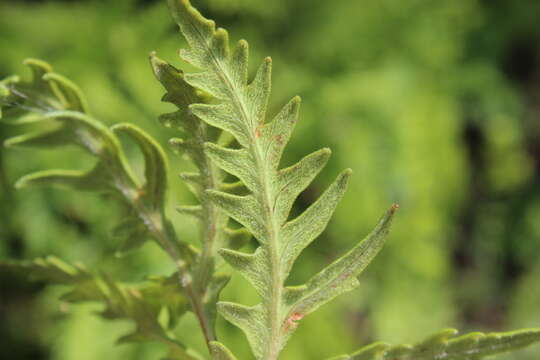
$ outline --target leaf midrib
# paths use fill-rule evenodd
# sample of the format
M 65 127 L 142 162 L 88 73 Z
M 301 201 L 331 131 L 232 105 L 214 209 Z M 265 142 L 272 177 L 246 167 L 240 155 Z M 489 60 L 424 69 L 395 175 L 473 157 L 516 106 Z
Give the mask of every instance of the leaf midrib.
M 223 66 L 204 37 L 193 23 L 189 20 L 190 25 L 199 38 L 200 42 L 205 44 L 205 49 L 215 67 L 215 72 L 228 88 L 233 105 L 235 106 L 244 124 L 252 125 L 248 130 L 250 143 L 249 149 L 255 157 L 260 176 L 259 180 L 262 186 L 262 191 L 263 209 L 268 212 L 265 217 L 269 237 L 268 245 L 271 259 L 271 273 L 272 281 L 270 305 L 270 320 L 271 331 L 270 340 L 264 354 L 268 360 L 276 359 L 279 351 L 279 339 L 281 327 L 280 321 L 281 297 L 283 286 L 282 280 L 280 274 L 279 249 L 279 229 L 272 208 L 272 197 L 269 190 L 271 189 L 270 181 L 262 154 L 262 150 L 254 129 L 253 122 L 248 115 L 247 107 L 242 99 L 238 95 L 228 73 Z M 243 90 L 238 92 L 243 94 Z

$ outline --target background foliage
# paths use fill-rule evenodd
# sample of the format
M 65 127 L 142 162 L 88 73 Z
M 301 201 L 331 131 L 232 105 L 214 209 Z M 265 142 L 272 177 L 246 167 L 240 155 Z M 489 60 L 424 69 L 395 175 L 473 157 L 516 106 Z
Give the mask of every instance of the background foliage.
M 273 113 L 295 93 L 303 96 L 302 117 L 285 155 L 288 164 L 325 145 L 335 150 L 328 167 L 301 197 L 297 212 L 316 198 L 339 170 L 349 166 L 355 171 L 348 192 L 324 235 L 302 257 L 290 280 L 303 280 L 371 229 L 382 209 L 395 200 L 402 205 L 387 246 L 362 277 L 361 289 L 341 298 L 305 319 L 284 353 L 283 359 L 318 358 L 357 349 L 359 345 L 379 339 L 394 343 L 413 341 L 446 326 L 487 331 L 539 325 L 540 227 L 540 33 L 537 23 L 540 4 L 534 1 L 475 0 L 407 1 L 354 0 L 322 1 L 296 0 L 193 0 L 194 5 L 228 29 L 234 41 L 241 35 L 249 41 L 253 60 L 272 54 L 274 65 Z M 153 49 L 169 62 L 179 64 L 175 53 L 181 42 L 163 1 L 118 0 L 52 1 L 0 1 L 0 77 L 23 71 L 21 60 L 29 56 L 43 58 L 79 84 L 88 96 L 94 115 L 110 124 L 123 121 L 136 123 L 163 142 L 176 134 L 156 124 L 157 115 L 173 108 L 159 102 L 162 91 L 151 72 L 146 55 Z M 53 253 L 65 259 L 108 271 L 124 281 L 139 281 L 147 274 L 169 274 L 173 268 L 153 243 L 120 259 L 111 256 L 118 244 L 109 232 L 119 213 L 109 199 L 57 189 L 39 188 L 14 192 L 12 184 L 22 174 L 60 164 L 67 168 L 87 168 L 91 161 L 78 150 L 43 152 L 0 149 L 0 258 L 32 258 Z M 16 359 L 157 359 L 162 352 L 159 345 L 111 346 L 130 326 L 123 321 L 107 322 L 92 315 L 100 306 L 68 306 L 55 301 L 59 291 L 28 283 L 12 274 L 0 273 L 0 350 Z M 219 334 L 242 359 L 249 355 L 248 345 L 238 330 L 221 320 Z M 237 275 L 222 296 L 228 300 L 254 304 L 255 294 Z M 171 209 L 178 203 L 194 202 L 184 185 L 171 177 Z M 192 317 L 183 318 L 177 330 L 203 347 Z M 178 232 L 188 239 L 196 232 L 194 223 L 176 222 Z M 171 167 L 177 172 L 191 165 L 170 152 Z M 532 360 L 540 350 L 533 348 L 507 358 Z M 0 138 L 5 139 L 19 130 L 0 124 Z

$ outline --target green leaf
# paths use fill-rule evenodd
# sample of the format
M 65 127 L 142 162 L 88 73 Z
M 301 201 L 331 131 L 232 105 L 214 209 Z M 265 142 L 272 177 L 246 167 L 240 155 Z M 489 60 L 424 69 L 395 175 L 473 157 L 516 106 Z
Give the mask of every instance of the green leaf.
M 225 104 L 212 105 L 202 104 L 194 104 L 189 107 L 190 111 L 196 116 L 210 125 L 226 131 L 230 132 L 241 145 L 246 146 L 249 144 L 249 138 L 244 134 L 248 131 L 243 123 L 239 121 L 235 114 L 234 107 L 225 103 Z
M 158 319 L 161 311 L 168 311 L 174 319 L 178 319 L 188 310 L 188 301 L 180 289 L 177 274 L 167 277 L 157 277 L 136 285 L 130 285 L 117 282 L 104 274 L 98 275 L 93 274 L 80 264 L 71 265 L 55 257 L 46 257 L 29 262 L 0 264 L 0 269 L 22 273 L 35 280 L 43 281 L 52 285 L 65 285 L 71 288 L 60 298 L 64 301 L 72 303 L 89 302 L 100 302 L 104 307 L 100 315 L 108 319 L 128 319 L 134 322 L 135 327 L 134 331 L 120 338 L 118 343 L 148 341 L 157 341 L 166 344 L 176 352 L 181 352 L 185 359 L 200 359 L 187 353 L 192 352 L 170 335 L 169 331 L 173 326 L 162 327 Z
M 195 206 L 177 206 L 176 209 L 180 214 L 188 215 L 194 217 L 199 220 L 203 220 L 204 219 L 203 210 L 202 206 L 198 205 L 193 205 Z
M 31 186 L 42 185 L 65 185 L 79 190 L 98 191 L 114 191 L 115 189 L 110 185 L 111 181 L 110 177 L 101 166 L 97 165 L 93 170 L 87 172 L 83 171 L 67 170 L 46 170 L 33 173 L 22 177 L 16 182 L 15 187 L 19 189 Z
M 295 220 L 287 222 L 294 201 L 326 164 L 331 151 L 324 149 L 304 158 L 297 164 L 282 170 L 278 168 L 284 148 L 297 121 L 300 99 L 296 96 L 270 122 L 266 123 L 268 101 L 271 85 L 271 59 L 265 57 L 252 82 L 248 83 L 247 74 L 248 45 L 242 39 L 231 52 L 228 47 L 228 36 L 225 30 L 216 27 L 214 22 L 205 18 L 186 0 L 168 0 L 173 15 L 190 47 L 180 51 L 180 57 L 202 71 L 183 75 L 183 79 L 192 86 L 212 95 L 216 99 L 211 103 L 196 103 L 189 105 L 191 112 L 209 125 L 229 132 L 237 141 L 241 148 L 228 148 L 223 145 L 206 144 L 206 155 L 220 168 L 242 181 L 248 193 L 239 195 L 236 186 L 206 190 L 209 199 L 253 234 L 261 246 L 251 255 L 227 249 L 219 251 L 224 259 L 250 282 L 261 296 L 262 302 L 254 307 L 228 304 L 219 307 L 221 315 L 242 329 L 247 336 L 253 352 L 258 359 L 276 359 L 299 318 L 357 283 L 352 273 L 357 274 L 363 269 L 364 263 L 352 267 L 353 272 L 344 274 L 343 265 L 350 264 L 350 257 L 368 262 L 369 256 L 361 257 L 356 250 L 315 277 L 307 284 L 294 290 L 285 288 L 285 281 L 297 257 L 324 229 L 345 190 L 350 170 L 346 170 L 313 205 Z M 386 236 L 386 231 L 379 231 L 380 237 Z
M 41 117 L 39 115 L 49 111 L 60 110 L 68 110 L 57 96 L 58 92 L 54 84 L 42 78 L 52 72 L 52 67 L 48 64 L 40 60 L 34 59 L 28 59 L 23 62 L 30 68 L 32 75 L 32 80 L 27 82 L 20 81 L 19 76 L 11 76 L 1 81 L 3 92 L 2 100 L 0 104 L 2 108 L 2 121 L 14 124 L 21 124 L 35 121 Z
M 174 229 L 166 217 L 164 211 L 165 193 L 167 186 L 167 167 L 165 155 L 160 145 L 141 129 L 131 124 L 119 124 L 110 129 L 100 122 L 88 115 L 86 101 L 79 88 L 69 80 L 53 72 L 49 65 L 41 61 L 32 59 L 25 62 L 33 71 L 33 79 L 28 82 L 22 82 L 13 77 L 1 83 L 4 90 L 1 105 L 6 111 L 5 120 L 15 124 L 23 124 L 30 121 L 51 123 L 52 128 L 42 131 L 28 133 L 6 140 L 5 146 L 26 146 L 55 147 L 65 145 L 77 145 L 96 158 L 97 162 L 93 169 L 84 171 L 64 170 L 46 170 L 25 176 L 17 182 L 17 187 L 44 184 L 64 184 L 83 190 L 114 192 L 128 209 L 129 220 L 138 219 L 137 224 L 125 239 L 129 239 L 121 247 L 121 251 L 138 247 L 145 239 L 154 238 L 162 248 L 175 258 L 183 254 L 188 262 L 194 253 L 185 242 L 178 241 Z M 145 177 L 142 186 L 134 176 L 123 152 L 117 133 L 127 134 L 135 141 L 143 153 L 145 164 Z M 145 226 L 144 232 L 140 224 Z
M 117 133 L 123 133 L 133 138 L 141 150 L 143 154 L 145 162 L 145 182 L 142 188 L 143 197 L 147 200 L 148 204 L 152 206 L 153 210 L 163 211 L 165 199 L 165 192 L 167 188 L 167 178 L 168 166 L 166 160 L 166 156 L 161 146 L 152 138 L 141 129 L 136 126 L 131 124 L 124 123 L 115 125 L 111 129 Z
M 276 205 L 276 215 L 280 223 L 285 223 L 295 200 L 300 193 L 307 188 L 314 178 L 322 169 L 326 164 L 332 152 L 326 148 L 313 153 L 305 157 L 300 161 L 294 165 L 279 171 L 278 176 L 279 181 L 278 185 Z
M 23 135 L 7 140 L 7 146 L 24 145 L 47 147 L 66 145 L 77 145 L 96 158 L 97 162 L 93 169 L 85 171 L 61 170 L 47 170 L 25 176 L 17 182 L 17 187 L 40 184 L 65 184 L 81 190 L 105 191 L 114 193 L 128 211 L 125 220 L 114 232 L 122 241 L 119 253 L 138 247 L 148 239 L 154 239 L 172 259 L 179 273 L 175 281 L 185 287 L 192 304 L 203 307 L 205 291 L 193 290 L 190 281 L 179 281 L 193 278 L 190 272 L 199 272 L 197 265 L 191 267 L 197 252 L 185 242 L 178 239 L 173 226 L 166 216 L 164 207 L 167 184 L 167 167 L 165 155 L 161 147 L 141 129 L 129 124 L 116 125 L 111 129 L 88 115 L 86 101 L 77 86 L 60 75 L 53 73 L 51 67 L 41 61 L 29 60 L 27 64 L 33 71 L 33 80 L 21 83 L 15 76 L 1 82 L 2 94 L 1 103 L 3 120 L 13 124 L 23 124 L 31 122 L 48 122 L 47 130 Z M 108 305 L 102 315 L 109 318 L 126 317 L 134 319 L 137 325 L 134 332 L 121 339 L 122 342 L 146 339 L 153 339 L 181 349 L 173 353 L 186 359 L 196 358 L 188 354 L 180 343 L 168 336 L 166 329 L 162 329 L 157 319 L 160 308 L 140 299 L 140 289 L 118 286 L 103 275 L 96 280 L 89 282 L 93 290 L 106 289 L 101 298 Z M 118 136 L 121 132 L 132 138 L 143 153 L 145 169 L 143 182 L 136 179 L 126 159 Z M 89 289 L 79 286 L 65 297 L 71 299 L 85 299 Z M 181 313 L 171 307 L 161 307 L 169 314 L 170 324 L 174 323 L 187 307 L 183 306 Z M 211 281 L 216 290 L 221 279 L 209 276 L 207 282 Z M 197 143 L 202 154 L 205 139 Z M 214 294 L 207 296 L 216 302 Z M 192 311 L 197 314 L 202 312 L 197 308 Z M 200 283 L 200 277 L 195 277 L 196 283 Z
M 177 106 L 179 110 L 173 113 L 161 115 L 160 120 L 165 127 L 172 127 L 180 129 L 191 134 L 197 134 L 201 129 L 201 125 L 199 120 L 189 112 L 189 105 L 206 100 L 198 94 L 195 88 L 185 82 L 183 73 L 171 65 L 158 58 L 154 52 L 150 56 L 150 61 L 154 74 L 164 87 L 167 92 L 163 97 L 162 100 L 173 104 Z
M 354 247 L 347 253 L 324 269 L 308 281 L 305 285 L 294 287 L 288 287 L 284 295 L 284 301 L 290 305 L 289 318 L 301 318 L 317 309 L 320 306 L 346 291 L 354 289 L 358 284 L 357 276 L 363 271 L 383 247 L 390 228 L 392 218 L 398 206 L 394 204 L 386 213 L 372 232 L 363 240 Z
M 226 238 L 227 236 L 229 247 L 232 249 L 240 249 L 250 241 L 252 237 L 251 233 L 247 229 L 243 228 L 235 229 L 225 228 L 224 231 Z
M 261 215 L 262 211 L 258 202 L 252 195 L 242 196 L 233 195 L 218 191 L 208 189 L 207 194 L 211 200 L 231 217 L 247 228 L 260 242 L 264 242 L 267 237 L 264 221 Z
M 203 307 L 195 311 L 206 330 L 205 336 L 207 341 L 215 339 L 213 332 L 216 314 L 216 304 L 219 294 L 229 279 L 229 276 L 215 273 L 222 262 L 216 251 L 223 247 L 239 248 L 250 238 L 241 230 L 231 232 L 227 227 L 228 217 L 225 212 L 211 200 L 212 196 L 206 192 L 213 189 L 221 189 L 225 175 L 216 164 L 211 161 L 211 157 L 217 161 L 221 156 L 223 160 L 221 166 L 228 166 L 228 161 L 236 159 L 232 156 L 223 157 L 223 149 L 206 144 L 210 141 L 219 141 L 223 134 L 219 128 L 203 122 L 195 106 L 210 107 L 209 103 L 216 103 L 210 95 L 215 92 L 210 88 L 205 92 L 196 89 L 191 85 L 198 80 L 184 74 L 179 70 L 151 54 L 150 61 L 156 77 L 168 91 L 162 100 L 173 103 L 179 108 L 175 113 L 162 115 L 159 120 L 167 127 L 175 127 L 182 131 L 184 139 L 172 138 L 169 142 L 174 150 L 191 158 L 199 172 L 180 175 L 200 201 L 199 205 L 178 206 L 177 210 L 182 214 L 196 217 L 200 227 L 202 249 L 193 261 L 192 281 L 195 293 L 203 298 L 195 301 Z M 216 199 L 221 194 L 215 194 Z
M 289 273 L 294 262 L 303 250 L 324 230 L 336 207 L 345 192 L 348 180 L 352 172 L 349 170 L 345 170 L 317 201 L 308 208 L 305 212 L 295 219 L 285 224 L 282 229 L 282 243 L 284 247 L 282 261 L 282 268 L 285 276 Z
M 204 191 L 204 181 L 200 173 L 196 173 L 192 172 L 191 173 L 183 172 L 179 174 L 180 179 L 185 182 L 188 187 L 193 194 L 200 200 L 203 195 Z
M 147 241 L 150 236 L 147 228 L 139 217 L 135 215 L 127 217 L 111 231 L 113 237 L 117 239 L 120 244 L 115 255 L 121 256 L 130 251 L 140 247 Z
M 301 100 L 299 96 L 296 96 L 278 113 L 272 121 L 264 126 L 262 131 L 262 135 L 264 142 L 264 147 L 273 168 L 277 168 L 284 149 L 289 140 L 295 125 L 298 119 Z
M 88 111 L 88 106 L 86 100 L 79 87 L 70 80 L 56 73 L 48 72 L 42 76 L 42 80 L 49 82 L 56 94 L 61 100 L 65 109 L 87 113 Z
M 248 254 L 228 249 L 221 249 L 219 252 L 226 262 L 230 265 L 249 281 L 263 299 L 268 297 L 268 293 L 269 289 L 267 285 L 268 281 L 267 277 L 269 272 L 269 266 L 267 262 L 268 257 L 263 247 L 259 247 L 254 254 Z
M 249 153 L 249 152 L 243 149 L 230 149 L 211 143 L 207 143 L 205 146 L 206 154 L 217 166 L 240 179 L 248 189 L 255 193 L 260 192 L 257 174 L 253 173 L 254 165 L 254 160 Z
M 415 345 L 398 345 L 392 346 L 382 343 L 376 343 L 365 347 L 350 355 L 342 355 L 331 360 L 476 360 L 493 355 L 523 348 L 540 341 L 540 329 L 526 329 L 509 332 L 484 334 L 479 332 L 470 333 L 456 338 L 458 331 L 454 329 L 445 329 Z
M 236 358 L 229 349 L 227 349 L 225 345 L 219 342 L 215 341 L 214 341 L 210 343 L 211 349 L 212 358 L 215 360 L 236 360 Z
M 43 61 L 38 59 L 28 58 L 23 61 L 23 64 L 29 66 L 32 72 L 33 78 L 32 83 L 38 86 L 42 86 L 46 83 L 43 81 L 43 76 L 53 71 L 53 69 L 51 65 Z
M 228 302 L 220 302 L 217 304 L 219 313 L 227 320 L 242 330 L 247 338 L 250 345 L 253 350 L 256 357 L 262 356 L 261 349 L 264 349 L 264 342 L 266 337 L 264 333 L 267 321 L 265 313 L 261 304 L 250 307 L 239 304 Z
M 62 126 L 58 126 L 52 130 L 31 132 L 29 133 L 9 138 L 4 142 L 4 146 L 8 147 L 27 146 L 40 147 L 38 146 L 49 147 L 63 146 L 72 142 L 71 134 L 69 134 Z
M 72 144 L 77 145 L 83 148 L 93 155 L 102 158 L 106 157 L 119 163 L 124 160 L 119 157 L 121 152 L 119 143 L 117 139 L 106 126 L 87 115 L 83 113 L 72 111 L 55 111 L 48 112 L 41 117 L 41 121 L 51 121 L 60 124 L 56 134 L 51 145 L 55 146 Z M 19 137 L 20 140 L 15 140 L 7 139 L 6 145 L 25 145 L 24 138 Z M 37 144 L 30 143 L 29 145 L 49 145 L 43 141 Z M 60 137 L 60 131 L 63 131 L 63 137 Z M 60 138 L 66 141 L 60 144 Z M 122 164 L 114 164 L 114 166 L 122 166 Z

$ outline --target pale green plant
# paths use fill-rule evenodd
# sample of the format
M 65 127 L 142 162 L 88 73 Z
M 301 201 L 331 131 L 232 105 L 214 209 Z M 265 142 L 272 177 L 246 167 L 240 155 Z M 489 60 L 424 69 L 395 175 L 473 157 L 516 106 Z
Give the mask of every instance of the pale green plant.
M 86 101 L 76 85 L 54 72 L 48 64 L 38 60 L 26 60 L 34 74 L 31 82 L 22 82 L 16 75 L 0 82 L 2 120 L 15 125 L 34 123 L 41 126 L 38 131 L 8 139 L 5 145 L 51 147 L 76 144 L 98 160 L 90 171 L 49 170 L 28 175 L 18 181 L 16 187 L 43 184 L 59 184 L 111 194 L 125 207 L 127 216 L 114 232 L 125 240 L 121 251 L 132 250 L 151 238 L 169 255 L 177 270 L 169 277 L 152 278 L 140 285 L 128 285 L 88 270 L 81 265 L 71 265 L 52 257 L 21 264 L 10 263 L 5 266 L 21 270 L 48 283 L 73 286 L 62 298 L 67 302 L 97 301 L 106 305 L 102 315 L 107 318 L 128 318 L 135 323 L 135 331 L 121 338 L 121 342 L 138 341 L 160 341 L 169 347 L 168 359 L 205 359 L 177 338 L 173 331 L 180 317 L 189 310 L 196 316 L 212 359 L 236 359 L 231 351 L 219 341 L 215 329 L 217 313 L 243 331 L 256 359 L 275 360 L 303 318 L 337 296 L 358 287 L 358 276 L 383 247 L 397 204 L 392 205 L 371 233 L 345 254 L 299 286 L 286 285 L 291 270 L 302 251 L 322 233 L 346 189 L 352 170 L 344 170 L 321 196 L 299 216 L 291 219 L 291 209 L 296 199 L 324 167 L 330 156 L 330 149 L 317 150 L 290 167 L 280 168 L 282 154 L 298 119 L 300 99 L 295 96 L 271 121 L 267 120 L 267 106 L 271 84 L 271 58 L 264 59 L 252 81 L 248 82 L 248 43 L 242 40 L 230 51 L 227 32 L 205 18 L 186 0 L 169 0 L 171 11 L 190 47 L 180 52 L 181 58 L 202 71 L 185 74 L 151 53 L 150 60 L 154 73 L 167 92 L 163 99 L 178 107 L 178 111 L 159 117 L 163 125 L 181 130 L 187 139 L 170 139 L 174 149 L 190 157 L 198 171 L 180 174 L 199 201 L 199 205 L 177 207 L 181 214 L 194 216 L 200 224 L 200 249 L 196 249 L 176 231 L 165 210 L 168 167 L 165 154 L 160 145 L 141 129 L 130 124 L 119 124 L 108 128 L 90 115 Z M 377 342 L 350 355 L 339 356 L 332 359 L 475 359 L 524 347 L 540 340 L 540 328 L 493 334 L 472 333 L 458 338 L 454 329 L 446 329 L 414 346 L 392 346 Z M 225 262 L 248 280 L 261 299 L 256 306 L 220 301 L 220 294 L 230 276 L 221 272 Z M 145 167 L 143 179 L 138 179 L 127 160 L 119 138 L 121 134 L 131 137 L 143 152 Z M 238 251 L 253 235 L 258 245 L 253 253 Z M 243 228 L 232 228 L 230 219 L 236 220 Z

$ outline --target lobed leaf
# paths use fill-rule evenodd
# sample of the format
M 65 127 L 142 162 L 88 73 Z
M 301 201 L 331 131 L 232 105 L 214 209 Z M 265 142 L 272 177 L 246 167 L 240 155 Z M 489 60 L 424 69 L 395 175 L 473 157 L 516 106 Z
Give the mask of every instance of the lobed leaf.
M 256 357 L 261 358 L 265 340 L 267 337 L 265 331 L 267 320 L 264 310 L 261 304 L 250 307 L 239 304 L 228 302 L 220 302 L 217 304 L 219 313 L 227 320 L 242 330 L 247 338 L 250 345 Z
M 161 146 L 152 138 L 141 129 L 136 126 L 131 124 L 124 123 L 118 124 L 112 127 L 113 132 L 120 133 L 124 133 L 133 138 L 142 151 L 145 162 L 145 182 L 141 190 L 147 199 L 151 200 L 151 205 L 154 210 L 163 211 L 165 199 L 165 191 L 167 187 L 167 167 L 166 156 Z
M 49 72 L 40 77 L 45 81 L 49 82 L 53 90 L 62 103 L 64 108 L 67 110 L 71 110 L 86 113 L 88 112 L 88 104 L 81 90 L 75 83 L 59 74 Z
M 217 146 L 213 147 L 207 142 L 218 141 L 222 136 L 220 125 L 202 121 L 203 117 L 211 118 L 213 111 L 220 110 L 211 105 L 222 90 L 217 82 L 217 87 L 203 87 L 198 90 L 192 85 L 200 81 L 206 82 L 204 77 L 210 74 L 185 75 L 179 70 L 159 59 L 153 53 L 150 58 L 156 77 L 168 92 L 162 99 L 176 105 L 179 110 L 174 113 L 159 117 L 165 126 L 176 127 L 183 131 L 186 139 L 173 138 L 169 141 L 175 150 L 190 157 L 198 169 L 198 173 L 180 174 L 182 178 L 197 197 L 201 204 L 176 207 L 181 214 L 194 216 L 200 224 L 202 251 L 194 258 L 192 277 L 194 292 L 200 296 L 202 309 L 198 309 L 201 324 L 207 329 L 205 335 L 211 352 L 210 340 L 216 339 L 213 330 L 216 313 L 216 304 L 221 290 L 229 280 L 229 276 L 215 272 L 223 262 L 216 252 L 222 247 L 239 248 L 249 240 L 244 230 L 231 231 L 227 227 L 228 217 L 225 211 L 211 200 L 212 197 L 218 198 L 221 194 L 208 194 L 209 190 L 222 188 L 224 175 L 219 166 L 226 167 L 235 162 L 245 160 L 239 152 L 224 154 L 223 149 Z M 226 41 L 226 33 L 220 38 L 215 41 Z M 250 174 L 236 174 L 245 179 Z M 222 199 L 225 207 L 230 199 Z M 212 162 L 211 157 L 217 162 Z M 217 163 L 221 159 L 221 163 Z
M 98 165 L 89 171 L 61 170 L 45 170 L 26 175 L 17 180 L 15 187 L 19 189 L 30 186 L 43 185 L 65 185 L 79 190 L 98 191 L 112 191 L 116 190 L 111 185 L 111 177 L 106 173 L 102 167 Z
M 116 238 L 119 244 L 116 254 L 118 256 L 122 256 L 126 253 L 132 250 L 137 249 L 143 245 L 151 235 L 145 225 L 137 215 L 135 214 L 127 217 L 120 223 L 112 229 L 111 233 L 114 238 Z
M 180 51 L 181 58 L 199 68 L 200 72 L 185 75 L 184 80 L 192 86 L 212 95 L 216 99 L 211 103 L 195 103 L 190 105 L 191 112 L 206 123 L 230 133 L 240 145 L 240 149 L 213 144 L 206 144 L 206 154 L 219 167 L 240 180 L 245 189 L 237 184 L 206 190 L 207 197 L 226 213 L 252 233 L 261 246 L 251 255 L 227 249 L 219 250 L 224 259 L 250 282 L 261 296 L 262 302 L 254 307 L 245 307 L 238 304 L 220 306 L 220 313 L 228 320 L 239 327 L 246 333 L 253 352 L 258 359 L 276 359 L 294 328 L 299 315 L 289 311 L 301 310 L 307 313 L 357 283 L 349 273 L 340 277 L 341 263 L 332 265 L 305 285 L 294 290 L 285 288 L 284 283 L 299 253 L 323 231 L 345 190 L 350 171 L 346 170 L 313 205 L 295 220 L 286 223 L 294 201 L 326 164 L 331 151 L 324 149 L 304 158 L 297 164 L 282 170 L 278 168 L 284 148 L 297 121 L 300 99 L 295 97 L 267 124 L 266 115 L 271 86 L 271 58 L 265 58 L 250 84 L 247 77 L 248 44 L 242 39 L 231 52 L 228 47 L 228 36 L 225 30 L 217 28 L 214 22 L 205 18 L 186 0 L 168 0 L 173 15 L 190 47 Z M 354 255 L 346 255 L 342 261 L 344 265 Z M 362 266 L 353 266 L 355 275 L 361 271 Z
M 230 132 L 241 145 L 248 146 L 250 140 L 246 134 L 248 131 L 244 123 L 239 120 L 232 106 L 226 103 L 225 103 L 215 105 L 197 104 L 190 105 L 189 110 L 196 116 L 210 125 L 226 131 Z
M 272 168 L 277 168 L 284 149 L 289 140 L 298 119 L 301 100 L 299 96 L 296 96 L 287 104 L 283 108 L 274 118 L 270 123 L 264 125 L 262 132 L 266 157 L 270 161 Z
M 207 195 L 216 205 L 222 209 L 231 217 L 237 221 L 249 230 L 257 240 L 264 243 L 266 237 L 264 220 L 261 215 L 262 211 L 259 204 L 252 195 L 242 196 L 233 195 L 214 190 L 207 190 Z
M 140 284 L 130 285 L 117 282 L 104 274 L 98 275 L 92 273 L 80 264 L 72 265 L 52 256 L 45 258 L 38 258 L 31 262 L 11 263 L 0 264 L 1 269 L 17 272 L 36 280 L 42 281 L 52 285 L 64 285 L 70 287 L 69 291 L 60 296 L 62 300 L 70 303 L 91 302 L 98 302 L 104 305 L 100 315 L 108 319 L 128 319 L 134 322 L 135 327 L 134 331 L 119 338 L 118 343 L 130 342 L 151 341 L 161 342 L 183 355 L 183 359 L 200 359 L 200 357 L 189 355 L 192 350 L 188 350 L 183 344 L 170 335 L 169 330 L 175 328 L 176 322 L 170 322 L 164 326 L 159 321 L 159 313 L 166 310 L 172 319 L 178 319 L 188 310 L 188 301 L 181 291 L 176 273 L 169 277 L 156 277 Z
M 229 264 L 251 283 L 251 285 L 255 288 L 257 292 L 263 299 L 268 298 L 268 293 L 269 289 L 267 285 L 269 280 L 269 266 L 267 262 L 268 257 L 263 248 L 259 247 L 254 254 L 248 254 L 228 249 L 222 249 L 218 252 L 224 259 Z
M 288 287 L 284 295 L 284 302 L 290 305 L 289 317 L 302 317 L 312 312 L 325 303 L 344 292 L 354 289 L 358 284 L 357 276 L 363 271 L 383 247 L 387 234 L 388 234 L 393 216 L 398 207 L 397 205 L 393 205 L 386 213 L 372 232 L 363 240 L 343 256 L 328 266 L 312 278 L 304 285 L 296 287 Z
M 205 143 L 205 153 L 217 166 L 240 179 L 248 189 L 255 193 L 259 191 L 259 186 L 257 174 L 253 173 L 254 165 L 254 160 L 249 153 L 249 152 L 243 149 L 230 149 L 211 143 Z
M 294 262 L 300 254 L 302 250 L 310 244 L 325 228 L 335 209 L 345 192 L 349 178 L 352 172 L 349 170 L 345 170 L 315 203 L 312 204 L 305 212 L 295 219 L 285 224 L 282 229 L 282 240 L 283 248 L 281 262 L 284 276 L 287 276 L 291 269 Z
M 5 146 L 24 146 L 53 147 L 71 145 L 79 146 L 91 155 L 97 158 L 97 163 L 92 169 L 84 171 L 64 170 L 46 170 L 24 176 L 16 183 L 17 187 L 45 184 L 58 184 L 67 185 L 83 190 L 113 192 L 127 207 L 129 221 L 136 225 L 128 232 L 124 231 L 122 237 L 126 241 L 121 247 L 121 251 L 138 247 L 145 239 L 154 238 L 168 253 L 183 252 L 188 259 L 192 254 L 186 244 L 165 238 L 176 236 L 163 211 L 167 166 L 163 150 L 151 137 L 138 127 L 127 124 L 116 125 L 111 129 L 87 114 L 88 108 L 85 98 L 78 87 L 69 80 L 58 74 L 52 72 L 52 68 L 42 61 L 31 59 L 24 62 L 32 69 L 33 77 L 31 81 L 23 82 L 14 76 L 3 81 L 0 86 L 3 90 L 0 105 L 4 111 L 2 120 L 15 125 L 31 122 L 44 122 L 51 126 L 43 130 L 24 134 L 6 140 Z M 134 177 L 116 133 L 124 133 L 134 139 L 144 155 L 145 167 L 145 177 L 143 185 Z
M 299 194 L 306 189 L 313 180 L 326 164 L 329 158 L 331 153 L 330 149 L 324 148 L 305 157 L 297 163 L 287 168 L 283 169 L 278 172 L 278 187 L 276 197 L 276 203 L 275 207 L 276 215 L 279 223 L 283 223 L 286 221 L 294 202 Z
M 376 343 L 365 347 L 350 355 L 344 355 L 332 358 L 332 360 L 476 360 L 493 355 L 523 348 L 532 344 L 540 342 L 540 329 L 526 329 L 509 332 L 484 334 L 479 332 L 470 333 L 456 338 L 458 331 L 454 329 L 445 329 L 415 345 L 398 345 L 392 346 L 382 343 Z

